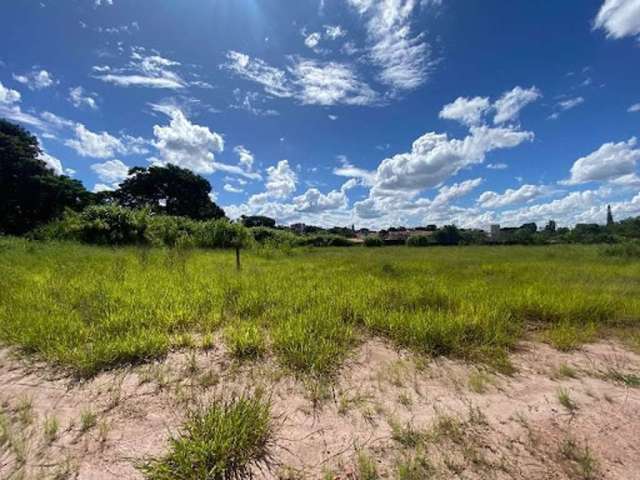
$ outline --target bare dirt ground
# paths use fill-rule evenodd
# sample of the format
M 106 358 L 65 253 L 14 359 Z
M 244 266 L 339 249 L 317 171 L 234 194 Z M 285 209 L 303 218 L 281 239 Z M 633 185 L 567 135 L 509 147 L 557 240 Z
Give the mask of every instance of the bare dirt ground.
M 90 480 L 142 479 L 136 467 L 145 458 L 165 452 L 168 438 L 178 431 L 187 406 L 209 397 L 262 388 L 271 395 L 276 432 L 273 469 L 256 473 L 256 478 L 294 478 L 359 479 L 358 459 L 369 459 L 380 478 L 399 478 L 402 467 L 420 461 L 421 469 L 413 478 L 518 479 L 640 479 L 640 389 L 633 386 L 640 371 L 640 357 L 614 342 L 600 342 L 571 353 L 561 353 L 544 344 L 524 343 L 512 359 L 517 371 L 511 376 L 498 375 L 471 364 L 444 359 L 425 361 L 376 339 L 361 345 L 332 386 L 294 379 L 270 360 L 241 364 L 231 360 L 221 346 L 215 350 L 173 353 L 160 362 L 109 372 L 84 383 L 15 357 L 10 350 L 0 350 L 0 404 L 5 417 L 0 426 L 0 479 L 76 478 Z

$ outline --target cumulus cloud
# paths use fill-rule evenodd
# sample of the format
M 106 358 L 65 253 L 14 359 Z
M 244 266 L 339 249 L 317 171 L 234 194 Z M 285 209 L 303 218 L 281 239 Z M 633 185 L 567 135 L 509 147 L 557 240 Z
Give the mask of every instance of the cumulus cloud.
M 459 97 L 455 101 L 444 106 L 439 114 L 440 118 L 459 121 L 459 122 L 469 126 L 478 124 L 482 122 L 482 118 L 484 114 L 490 107 L 490 103 L 488 97 L 475 97 L 471 98 Z
M 637 138 L 633 137 L 627 141 L 616 143 L 610 142 L 604 144 L 595 151 L 590 154 L 575 161 L 571 169 L 571 178 L 563 183 L 569 184 L 577 184 L 586 183 L 592 181 L 611 181 L 623 176 L 633 174 L 636 170 L 636 165 L 640 157 L 640 149 L 636 148 L 637 142 Z
M 513 89 L 505 93 L 493 104 L 496 111 L 494 118 L 494 124 L 499 124 L 507 122 L 517 121 L 520 110 L 529 104 L 539 99 L 542 95 L 539 89 L 532 87 L 527 89 L 517 86 Z
M 107 158 L 112 157 L 118 153 L 126 153 L 127 149 L 121 140 L 106 132 L 95 133 L 89 130 L 83 125 L 78 123 L 74 128 L 75 138 L 66 140 L 65 144 L 76 151 L 81 156 L 97 158 Z
M 252 152 L 242 145 L 237 145 L 239 146 L 234 147 L 234 151 L 239 158 L 240 165 L 244 167 L 248 171 L 252 171 L 253 165 L 255 158 Z
M 372 192 L 373 196 L 392 196 L 400 193 L 414 195 L 424 189 L 436 186 L 450 177 L 458 173 L 461 169 L 484 161 L 486 154 L 494 150 L 514 147 L 526 141 L 533 140 L 534 133 L 510 128 L 492 128 L 487 126 L 471 127 L 469 135 L 462 139 L 449 138 L 446 134 L 431 132 L 425 134 L 414 142 L 410 152 L 398 154 L 382 161 L 375 173 Z
M 637 103 L 630 106 L 627 111 L 630 113 L 640 112 L 640 103 Z
M 13 75 L 14 80 L 25 85 L 32 90 L 38 90 L 50 87 L 58 83 L 48 71 L 43 69 L 38 70 L 34 70 L 28 73 L 21 75 Z
M 598 13 L 593 24 L 595 29 L 602 29 L 606 31 L 608 37 L 618 39 L 623 37 L 640 35 L 640 0 L 605 0 Z
M 40 159 L 44 161 L 47 165 L 55 174 L 59 175 L 63 175 L 65 172 L 61 162 L 58 158 L 47 153 L 43 151 L 40 155 Z
M 481 178 L 477 178 L 471 179 L 459 183 L 455 183 L 449 186 L 444 186 L 439 189 L 437 195 L 433 200 L 431 206 L 432 208 L 449 204 L 452 200 L 463 197 L 467 195 L 481 184 L 484 180 Z
M 130 167 L 125 164 L 121 161 L 117 159 L 113 159 L 102 163 L 91 164 L 91 168 L 97 175 L 100 181 L 116 189 L 121 182 L 127 178 Z
M 348 205 L 348 201 L 347 191 L 357 185 L 357 180 L 351 179 L 344 183 L 339 190 L 333 190 L 326 194 L 321 193 L 317 188 L 310 188 L 304 194 L 294 198 L 293 203 L 297 211 L 309 213 L 317 213 L 339 209 L 345 209 Z
M 526 184 L 517 189 L 508 189 L 502 194 L 492 191 L 487 191 L 481 194 L 476 202 L 483 208 L 501 208 L 506 206 L 528 202 L 545 194 L 547 190 L 546 187 Z
M 525 106 L 541 97 L 541 93 L 535 86 L 527 89 L 517 86 L 511 90 L 506 92 L 499 98 L 495 102 L 491 103 L 488 97 L 459 97 L 454 101 L 444 106 L 439 114 L 440 118 L 457 121 L 466 126 L 472 126 L 485 123 L 484 116 L 491 111 L 495 112 L 494 120 L 494 124 L 501 124 L 507 122 L 513 122 L 517 120 L 519 113 Z M 566 109 L 574 107 L 566 102 Z
M 8 105 L 15 103 L 20 102 L 21 98 L 21 94 L 17 91 L 6 87 L 0 81 L 0 104 Z
M 158 151 L 159 156 L 151 159 L 153 163 L 165 165 L 170 163 L 203 174 L 212 174 L 217 168 L 214 154 L 224 151 L 224 141 L 221 135 L 211 131 L 208 127 L 194 124 L 190 121 L 180 109 L 167 107 L 162 110 L 170 117 L 170 124 L 165 126 L 155 125 L 153 129 L 155 139 L 153 144 Z
M 76 108 L 87 107 L 93 110 L 97 110 L 98 107 L 95 99 L 96 95 L 94 94 L 88 93 L 80 86 L 69 89 L 69 100 Z

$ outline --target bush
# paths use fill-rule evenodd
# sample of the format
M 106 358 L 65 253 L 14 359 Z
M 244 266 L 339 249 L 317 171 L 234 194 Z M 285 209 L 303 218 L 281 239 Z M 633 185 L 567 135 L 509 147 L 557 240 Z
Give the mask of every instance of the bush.
M 145 235 L 150 216 L 148 210 L 133 210 L 115 205 L 107 205 L 103 206 L 90 206 L 78 214 L 68 211 L 62 220 L 43 228 L 37 236 L 43 235 L 47 238 L 68 239 L 75 239 L 87 243 L 103 245 L 115 245 L 138 244 L 146 243 L 147 239 Z
M 627 242 L 618 244 L 610 245 L 601 249 L 601 255 L 612 257 L 618 257 L 628 259 L 640 259 L 640 242 L 636 241 L 637 242 Z
M 364 240 L 364 245 L 367 247 L 380 247 L 384 245 L 384 243 L 382 239 L 378 236 L 367 236 Z
M 150 218 L 146 233 L 146 237 L 151 244 L 158 246 L 167 246 L 171 247 L 188 245 L 193 243 L 196 232 L 198 231 L 199 223 L 186 217 L 177 217 L 162 215 L 158 215 Z
M 195 244 L 200 247 L 205 248 L 219 248 L 244 247 L 251 243 L 251 236 L 247 228 L 240 224 L 230 222 L 226 219 L 214 220 L 199 223 L 199 225 L 196 233 Z
M 305 245 L 310 245 L 318 247 L 348 247 L 354 244 L 348 239 L 344 237 L 336 235 L 326 234 L 320 234 L 311 236 L 303 237 L 302 244 Z
M 281 230 L 265 227 L 255 227 L 250 229 L 250 232 L 254 240 L 259 244 L 264 245 L 277 247 L 281 246 L 290 247 L 298 245 L 302 243 L 302 239 L 290 231 Z
M 407 246 L 414 247 L 423 247 L 428 246 L 433 244 L 429 237 L 424 235 L 411 235 L 407 240 Z

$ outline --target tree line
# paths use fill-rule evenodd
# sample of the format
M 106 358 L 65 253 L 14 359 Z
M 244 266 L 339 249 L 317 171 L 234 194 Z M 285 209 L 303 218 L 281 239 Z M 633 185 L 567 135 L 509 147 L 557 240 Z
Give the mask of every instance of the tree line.
M 572 229 L 558 227 L 552 219 L 541 229 L 533 222 L 515 228 L 503 228 L 490 234 L 478 229 L 460 229 L 454 225 L 409 228 L 399 227 L 373 232 L 344 227 L 325 228 L 300 224 L 289 227 L 276 226 L 276 220 L 265 216 L 242 216 L 238 222 L 230 222 L 222 209 L 211 198 L 211 185 L 204 177 L 174 165 L 130 168 L 127 178 L 113 190 L 94 193 L 87 190 L 80 181 L 56 173 L 44 162 L 37 138 L 19 125 L 0 119 L 0 235 L 27 235 L 37 239 L 65 239 L 107 245 L 142 244 L 173 246 L 184 245 L 214 248 L 245 246 L 250 243 L 280 247 L 309 246 L 350 246 L 361 243 L 370 248 L 387 244 L 404 244 L 414 247 L 438 245 L 585 243 L 618 243 L 640 238 L 640 216 L 615 222 L 609 208 L 605 224 L 578 224 Z

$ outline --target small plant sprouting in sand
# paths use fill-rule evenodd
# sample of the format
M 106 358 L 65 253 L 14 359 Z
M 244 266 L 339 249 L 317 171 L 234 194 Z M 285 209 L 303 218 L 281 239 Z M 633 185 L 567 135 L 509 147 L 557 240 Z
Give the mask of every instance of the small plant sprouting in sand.
M 88 431 L 94 427 L 97 423 L 97 414 L 88 408 L 82 410 L 80 420 L 80 431 L 84 433 Z
M 54 416 L 52 417 L 46 417 L 44 423 L 43 430 L 44 438 L 47 443 L 51 443 L 57 439 L 59 431 L 59 427 L 60 427 L 58 419 Z
M 591 480 L 596 478 L 598 463 L 592 453 L 588 444 L 580 445 L 576 440 L 571 437 L 567 437 L 560 446 L 560 452 L 563 457 L 575 463 L 576 475 L 583 480 Z
M 379 477 L 376 464 L 374 459 L 365 452 L 359 451 L 357 455 L 357 480 L 377 480 Z
M 557 397 L 559 402 L 565 409 L 571 413 L 573 413 L 578 410 L 578 406 L 571 396 L 569 391 L 565 388 L 561 387 L 557 393 Z

